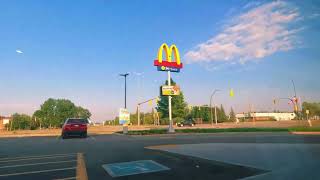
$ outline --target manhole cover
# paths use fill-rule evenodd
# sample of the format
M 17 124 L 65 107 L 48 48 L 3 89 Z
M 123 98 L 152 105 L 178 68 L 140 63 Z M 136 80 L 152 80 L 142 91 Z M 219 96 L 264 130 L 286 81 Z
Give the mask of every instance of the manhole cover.
M 154 161 L 150 160 L 141 160 L 139 161 L 135 161 L 119 163 L 107 164 L 102 165 L 103 168 L 113 177 L 126 176 L 130 175 L 146 173 L 155 172 L 166 170 L 169 170 L 169 168 L 158 163 Z

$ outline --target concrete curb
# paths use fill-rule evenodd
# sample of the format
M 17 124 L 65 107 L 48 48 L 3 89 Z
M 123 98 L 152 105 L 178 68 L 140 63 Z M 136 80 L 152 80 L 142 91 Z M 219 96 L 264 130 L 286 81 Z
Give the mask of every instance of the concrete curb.
M 189 135 L 196 135 L 200 136 L 211 135 L 218 135 L 216 136 L 223 135 L 248 135 L 252 134 L 259 135 L 267 135 L 265 134 L 271 135 L 276 134 L 274 135 L 283 134 L 292 134 L 288 132 L 216 132 L 214 133 L 175 133 L 169 134 L 171 133 L 163 134 L 155 134 L 137 135 L 124 135 L 127 136 L 137 137 L 141 137 L 145 136 L 146 137 L 151 136 L 149 137 L 158 136 L 168 137 L 172 136 Z M 124 134 L 118 133 L 122 135 Z
M 320 135 L 320 132 L 299 132 L 293 131 L 295 132 L 290 132 L 291 134 L 300 135 Z

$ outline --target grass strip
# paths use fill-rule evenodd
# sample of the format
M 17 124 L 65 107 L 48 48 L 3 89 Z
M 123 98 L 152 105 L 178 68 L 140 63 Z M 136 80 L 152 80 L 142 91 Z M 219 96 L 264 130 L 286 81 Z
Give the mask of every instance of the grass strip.
M 176 129 L 175 132 L 178 133 L 215 133 L 234 132 L 294 132 L 292 131 L 301 132 L 320 132 L 320 127 L 293 127 L 291 128 L 204 128 L 184 129 Z M 167 129 L 151 129 L 149 130 L 144 130 L 130 131 L 129 130 L 128 135 L 143 135 L 162 134 L 167 134 Z M 117 133 L 121 133 L 123 132 L 119 132 Z

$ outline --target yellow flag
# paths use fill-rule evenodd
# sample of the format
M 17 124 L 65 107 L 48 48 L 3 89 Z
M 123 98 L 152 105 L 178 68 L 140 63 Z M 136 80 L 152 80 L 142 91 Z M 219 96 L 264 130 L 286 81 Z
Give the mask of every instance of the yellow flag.
M 230 89 L 230 97 L 234 97 L 234 93 L 233 89 Z

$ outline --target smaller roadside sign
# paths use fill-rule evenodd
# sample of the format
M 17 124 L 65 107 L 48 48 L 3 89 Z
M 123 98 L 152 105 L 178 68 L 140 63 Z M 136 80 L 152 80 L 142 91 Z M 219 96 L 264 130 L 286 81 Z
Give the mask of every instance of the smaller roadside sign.
M 161 94 L 164 96 L 173 96 L 180 95 L 180 87 L 176 85 L 177 86 L 161 86 Z
M 309 110 L 307 108 L 306 113 L 307 114 L 309 114 Z
M 130 114 L 128 110 L 124 108 L 120 108 L 119 113 L 119 124 L 123 125 L 125 124 L 129 124 L 130 122 Z

